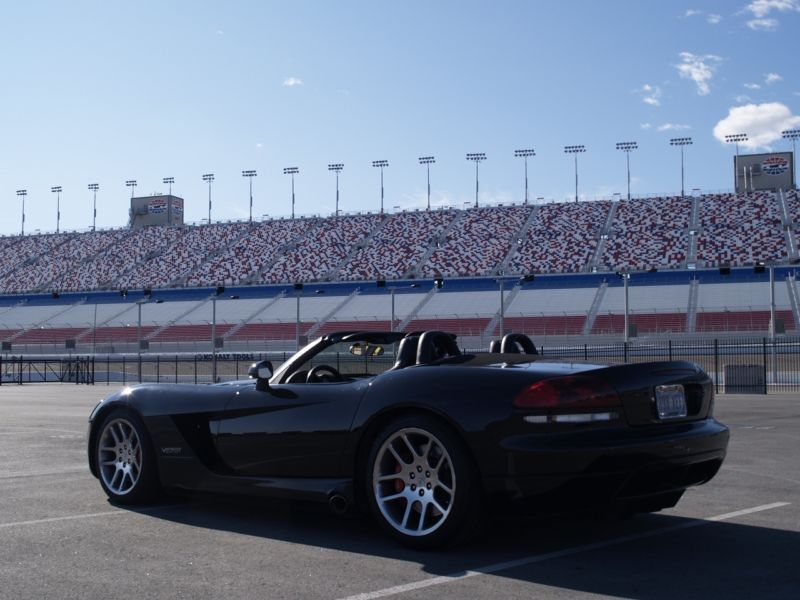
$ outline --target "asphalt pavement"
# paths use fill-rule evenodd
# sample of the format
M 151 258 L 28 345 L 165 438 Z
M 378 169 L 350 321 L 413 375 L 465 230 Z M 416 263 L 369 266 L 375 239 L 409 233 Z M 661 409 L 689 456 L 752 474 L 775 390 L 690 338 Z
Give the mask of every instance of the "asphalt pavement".
M 523 519 L 493 517 L 483 535 L 464 546 L 442 552 L 418 552 L 405 549 L 384 536 L 365 516 L 333 516 L 323 507 L 276 502 L 235 500 L 200 496 L 173 498 L 145 510 L 131 510 L 110 504 L 86 466 L 85 440 L 88 414 L 98 399 L 114 388 L 60 384 L 0 385 L 0 598 L 76 598 L 87 599 L 174 598 L 411 599 L 624 597 L 649 599 L 700 598 L 800 598 L 800 396 L 717 396 L 716 415 L 732 429 L 730 452 L 718 476 L 707 485 L 689 490 L 675 509 L 625 520 L 584 515 Z

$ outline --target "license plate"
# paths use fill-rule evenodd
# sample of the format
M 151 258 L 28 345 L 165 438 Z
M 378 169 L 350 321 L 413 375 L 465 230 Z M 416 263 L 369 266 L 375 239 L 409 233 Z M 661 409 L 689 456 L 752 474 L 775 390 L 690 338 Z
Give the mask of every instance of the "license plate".
M 659 419 L 668 419 L 681 418 L 687 416 L 687 409 L 683 385 L 665 385 L 655 387 L 656 406 Z

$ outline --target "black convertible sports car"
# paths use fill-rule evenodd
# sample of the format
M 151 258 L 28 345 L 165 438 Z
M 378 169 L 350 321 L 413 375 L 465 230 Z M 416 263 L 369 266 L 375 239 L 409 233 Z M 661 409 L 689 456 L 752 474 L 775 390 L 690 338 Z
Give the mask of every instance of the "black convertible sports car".
M 344 332 L 327 335 L 306 346 L 274 372 L 267 361 L 251 366 L 249 381 L 212 385 L 149 384 L 126 388 L 103 400 L 91 413 L 88 450 L 90 468 L 109 497 L 120 503 L 148 503 L 161 489 L 210 491 L 326 501 L 338 513 L 353 505 L 367 508 L 384 528 L 401 541 L 418 548 L 453 542 L 470 530 L 483 509 L 500 506 L 528 511 L 609 505 L 637 513 L 674 506 L 687 487 L 707 482 L 716 474 L 725 456 L 729 430 L 713 418 L 713 389 L 709 377 L 693 363 L 679 361 L 610 365 L 544 360 L 527 337 L 515 333 L 493 342 L 488 353 L 462 354 L 452 334 L 431 331 L 409 334 L 386 332 Z

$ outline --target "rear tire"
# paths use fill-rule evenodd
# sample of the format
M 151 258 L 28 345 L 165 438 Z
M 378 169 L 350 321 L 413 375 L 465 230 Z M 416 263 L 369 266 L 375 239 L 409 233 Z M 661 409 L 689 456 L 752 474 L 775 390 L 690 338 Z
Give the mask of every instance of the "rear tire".
M 411 415 L 395 420 L 378 433 L 370 449 L 364 475 L 366 500 L 373 516 L 388 533 L 403 544 L 418 549 L 428 549 L 452 544 L 465 539 L 474 531 L 481 512 L 481 495 L 477 472 L 467 451 L 460 439 L 451 430 L 434 419 L 421 415 Z
M 161 490 L 157 471 L 156 462 L 149 435 L 141 419 L 134 413 L 120 408 L 110 412 L 103 420 L 98 430 L 94 450 L 98 476 L 101 486 L 110 499 L 116 503 L 136 505 L 150 502 L 158 496 Z

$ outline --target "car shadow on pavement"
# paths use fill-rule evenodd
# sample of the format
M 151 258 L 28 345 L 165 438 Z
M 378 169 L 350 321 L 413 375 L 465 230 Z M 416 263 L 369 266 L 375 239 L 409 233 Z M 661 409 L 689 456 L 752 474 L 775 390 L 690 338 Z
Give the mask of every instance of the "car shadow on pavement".
M 417 551 L 403 547 L 385 535 L 368 516 L 354 513 L 336 517 L 319 505 L 290 502 L 202 496 L 192 496 L 142 511 L 150 516 L 178 524 L 336 550 L 356 555 L 382 557 L 420 565 L 419 581 L 434 576 L 458 576 L 470 570 L 491 571 L 486 577 L 502 578 L 551 587 L 614 596 L 651 599 L 745 597 L 795 598 L 800 585 L 800 570 L 796 564 L 800 542 L 799 532 L 724 522 L 698 522 L 688 518 L 662 514 L 642 515 L 624 520 L 584 514 L 549 517 L 493 518 L 485 523 L 482 533 L 463 545 L 439 551 Z M 495 570 L 491 567 L 509 561 L 521 561 L 519 565 Z

